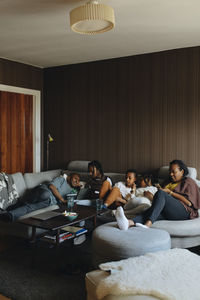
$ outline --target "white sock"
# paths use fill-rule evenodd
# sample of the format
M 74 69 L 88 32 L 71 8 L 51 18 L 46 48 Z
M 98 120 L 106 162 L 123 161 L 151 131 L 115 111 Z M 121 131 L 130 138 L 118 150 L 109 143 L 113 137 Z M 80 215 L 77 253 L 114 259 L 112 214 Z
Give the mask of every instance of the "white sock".
M 129 222 L 125 215 L 124 214 L 123 208 L 120 206 L 119 206 L 116 211 L 115 215 L 119 229 L 123 230 L 127 230 L 129 227 Z
M 149 228 L 149 227 L 145 225 L 140 223 L 136 223 L 135 225 L 136 227 Z

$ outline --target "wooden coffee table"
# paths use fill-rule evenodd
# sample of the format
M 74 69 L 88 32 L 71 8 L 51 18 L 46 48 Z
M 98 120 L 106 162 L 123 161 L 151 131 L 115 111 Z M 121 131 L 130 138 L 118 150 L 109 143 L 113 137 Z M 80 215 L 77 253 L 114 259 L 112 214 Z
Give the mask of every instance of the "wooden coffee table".
M 39 238 L 45 234 L 47 233 L 45 232 L 44 234 L 36 235 L 36 229 L 38 228 L 42 229 L 46 231 L 54 231 L 56 234 L 56 240 L 59 245 L 59 238 L 60 230 L 64 227 L 68 225 L 73 225 L 82 221 L 84 221 L 88 219 L 93 219 L 94 225 L 95 228 L 96 226 L 96 217 L 99 212 L 94 207 L 88 206 L 79 205 L 75 205 L 74 209 L 73 211 L 78 213 L 78 217 L 74 220 L 72 221 L 68 221 L 66 217 L 62 214 L 48 219 L 46 220 L 42 220 L 34 218 L 34 217 L 35 216 L 24 219 L 19 220 L 18 222 L 19 222 L 32 227 L 32 239 L 31 237 L 32 242 L 36 241 L 38 237 Z M 62 208 L 54 210 L 54 211 L 59 212 L 63 212 L 67 209 L 63 206 Z
M 46 220 L 42 220 L 31 217 L 24 219 L 19 220 L 18 223 L 19 222 L 32 227 L 32 236 L 31 241 L 34 248 L 35 250 L 36 248 L 37 241 L 41 239 L 48 232 L 53 232 L 56 236 L 56 241 L 55 246 L 57 250 L 56 253 L 58 253 L 58 251 L 60 243 L 59 234 L 60 236 L 60 230 L 64 227 L 69 225 L 73 225 L 82 221 L 84 221 L 88 219 L 93 219 L 94 229 L 96 226 L 96 217 L 99 212 L 94 207 L 88 206 L 79 205 L 75 205 L 74 209 L 72 210 L 78 213 L 78 217 L 76 219 L 72 221 L 68 221 L 66 217 L 62 214 L 48 219 Z M 62 208 L 54 210 L 56 212 L 64 212 L 67 208 L 63 206 Z M 36 234 L 36 230 L 39 228 L 45 230 L 44 233 L 40 234 Z M 34 265 L 35 257 L 35 252 L 37 251 L 33 251 L 32 262 L 32 266 Z

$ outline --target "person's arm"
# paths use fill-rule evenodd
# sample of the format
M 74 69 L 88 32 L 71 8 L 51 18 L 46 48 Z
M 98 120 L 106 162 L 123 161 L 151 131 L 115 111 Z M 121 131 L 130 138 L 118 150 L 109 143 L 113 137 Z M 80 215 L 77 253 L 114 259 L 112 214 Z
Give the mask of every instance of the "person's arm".
M 180 194 L 172 191 L 170 189 L 166 188 L 162 189 L 162 188 L 160 189 L 167 193 L 171 195 L 173 197 L 179 200 L 188 206 L 192 206 L 192 204 L 187 198 Z
M 153 199 L 154 195 L 149 191 L 144 191 L 144 197 L 148 198 L 152 203 Z
M 104 199 L 104 198 L 108 192 L 109 191 L 110 191 L 112 187 L 111 186 L 110 182 L 106 180 L 105 180 L 102 185 L 100 190 L 99 197 L 100 199 Z
M 67 200 L 66 200 L 61 196 L 56 187 L 52 184 L 51 185 L 50 183 L 49 188 L 52 192 L 53 194 L 56 198 L 57 199 L 64 203 L 67 203 Z
M 179 200 L 188 206 L 192 206 L 192 203 L 182 195 L 178 193 L 174 192 L 171 191 L 170 195 L 175 198 Z

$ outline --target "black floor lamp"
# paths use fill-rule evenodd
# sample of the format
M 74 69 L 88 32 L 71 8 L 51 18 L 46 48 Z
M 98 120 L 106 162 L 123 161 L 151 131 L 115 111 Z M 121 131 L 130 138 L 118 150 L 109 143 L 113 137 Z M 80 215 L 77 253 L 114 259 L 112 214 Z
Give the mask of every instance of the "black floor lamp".
M 49 168 L 49 146 L 50 142 L 53 142 L 55 140 L 50 136 L 52 135 L 48 134 L 47 139 L 47 146 L 46 151 L 47 149 L 46 158 L 46 170 L 50 169 Z

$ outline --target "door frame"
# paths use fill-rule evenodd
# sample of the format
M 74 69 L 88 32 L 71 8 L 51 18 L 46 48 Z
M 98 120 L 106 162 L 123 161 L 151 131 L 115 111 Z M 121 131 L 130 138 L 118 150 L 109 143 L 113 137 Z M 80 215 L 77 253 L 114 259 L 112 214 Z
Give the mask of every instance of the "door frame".
M 35 90 L 13 86 L 6 85 L 2 84 L 0 84 L 0 91 L 12 92 L 17 93 L 29 95 L 33 95 L 33 172 L 40 172 L 41 170 L 41 93 L 39 90 Z

